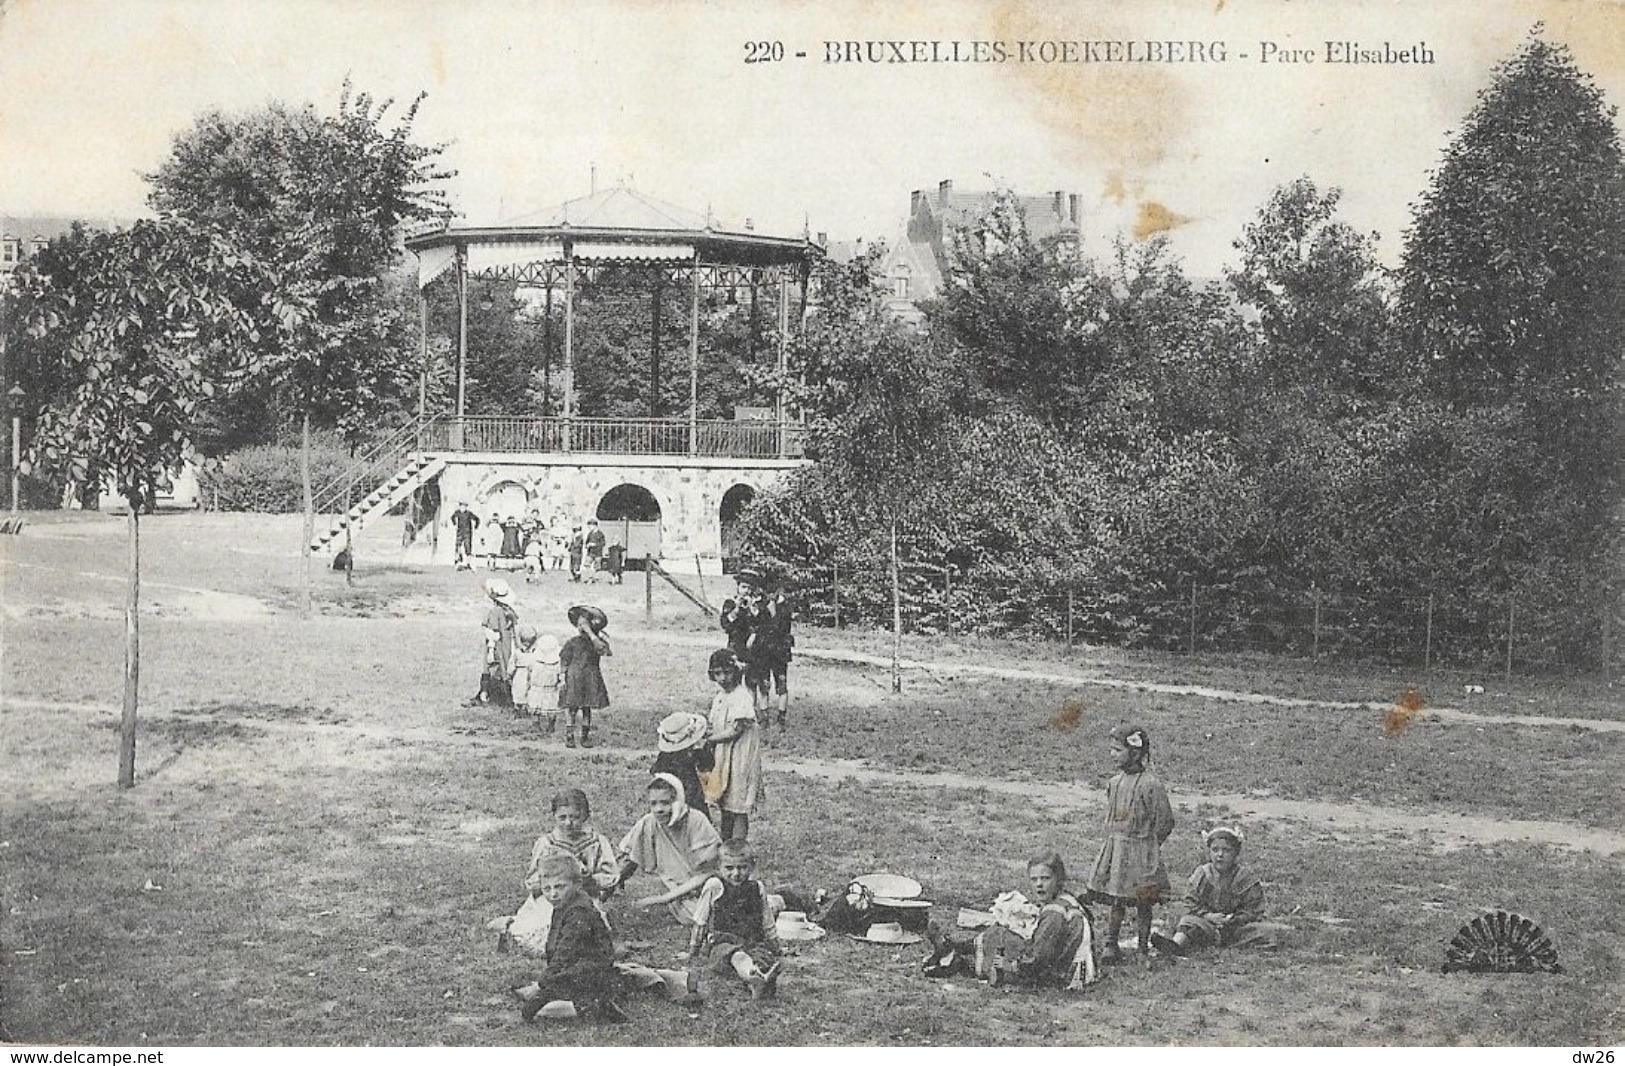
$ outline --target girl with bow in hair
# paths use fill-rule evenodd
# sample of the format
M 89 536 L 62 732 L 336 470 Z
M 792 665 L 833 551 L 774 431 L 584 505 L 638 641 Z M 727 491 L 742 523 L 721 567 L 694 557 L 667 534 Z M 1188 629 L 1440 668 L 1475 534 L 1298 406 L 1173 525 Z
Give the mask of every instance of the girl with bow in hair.
M 1153 906 L 1168 899 L 1171 887 L 1160 849 L 1172 831 L 1174 821 L 1169 799 L 1162 783 L 1147 768 L 1152 752 L 1148 734 L 1139 726 L 1121 726 L 1111 734 L 1111 756 L 1119 771 L 1107 785 L 1106 840 L 1101 847 L 1088 882 L 1090 898 L 1110 905 L 1101 959 L 1106 962 L 1120 961 L 1119 934 L 1128 906 L 1136 909 L 1139 952 L 1143 958 L 1149 957 Z

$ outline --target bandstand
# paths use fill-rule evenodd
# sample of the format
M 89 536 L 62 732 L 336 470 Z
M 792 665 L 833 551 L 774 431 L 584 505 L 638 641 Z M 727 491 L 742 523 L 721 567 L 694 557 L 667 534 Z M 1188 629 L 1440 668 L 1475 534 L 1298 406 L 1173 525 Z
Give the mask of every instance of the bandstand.
M 801 431 L 780 390 L 771 407 L 737 409 L 733 419 L 701 419 L 701 308 L 707 293 L 765 302 L 777 312 L 775 357 L 782 382 L 789 335 L 805 314 L 811 263 L 824 251 L 806 236 L 785 237 L 720 226 L 709 217 L 619 187 L 563 203 L 553 210 L 491 226 L 454 226 L 412 236 L 405 243 L 418 257 L 425 365 L 429 361 L 424 287 L 454 271 L 457 313 L 455 409 L 445 413 L 419 409 L 419 415 L 317 501 L 318 510 L 340 515 L 312 546 L 326 549 L 408 499 L 414 501 L 403 552 L 416 561 L 452 562 L 450 512 L 461 501 L 480 514 L 540 511 L 545 519 L 598 517 L 609 540 L 626 544 L 629 556 L 708 561 L 713 569 L 727 552 L 727 525 L 749 499 L 801 464 Z M 522 417 L 485 415 L 467 410 L 468 322 L 470 280 L 504 281 L 541 298 L 548 328 L 563 311 L 557 408 Z M 611 269 L 647 279 L 651 295 L 651 418 L 611 418 L 580 410 L 575 384 L 578 301 L 582 284 Z M 661 293 L 672 285 L 684 292 L 688 322 L 688 405 L 684 417 L 657 417 Z

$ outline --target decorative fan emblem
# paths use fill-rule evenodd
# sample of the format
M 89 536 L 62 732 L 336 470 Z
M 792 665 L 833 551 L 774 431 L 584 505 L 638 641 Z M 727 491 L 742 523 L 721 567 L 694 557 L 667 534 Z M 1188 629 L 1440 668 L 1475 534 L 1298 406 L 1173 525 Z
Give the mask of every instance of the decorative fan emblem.
M 1461 928 L 1447 947 L 1444 973 L 1457 971 L 1505 973 L 1562 972 L 1557 950 L 1545 932 L 1534 922 L 1516 914 L 1499 911 L 1475 919 Z

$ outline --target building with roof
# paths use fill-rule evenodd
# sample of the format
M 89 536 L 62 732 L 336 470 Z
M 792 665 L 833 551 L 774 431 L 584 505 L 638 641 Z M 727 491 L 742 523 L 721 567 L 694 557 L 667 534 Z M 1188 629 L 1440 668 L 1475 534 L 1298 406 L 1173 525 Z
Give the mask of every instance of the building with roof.
M 997 191 L 955 191 L 953 180 L 943 180 L 935 190 L 913 190 L 908 213 L 876 267 L 886 293 L 885 302 L 889 311 L 910 322 L 922 321 L 919 304 L 940 294 L 953 265 L 955 235 L 976 232 L 996 203 Z M 1023 213 L 1030 236 L 1038 243 L 1054 241 L 1075 251 L 1079 241 L 1081 195 L 1056 191 L 1041 195 L 1014 195 L 1015 203 Z M 827 243 L 829 258 L 848 263 L 870 247 L 861 239 L 856 241 Z
M 23 214 L 0 214 L 0 272 L 9 273 L 21 263 L 37 254 L 52 240 L 66 233 L 76 221 L 94 229 L 117 229 L 126 227 L 131 223 L 129 219 L 93 218 L 74 216 Z

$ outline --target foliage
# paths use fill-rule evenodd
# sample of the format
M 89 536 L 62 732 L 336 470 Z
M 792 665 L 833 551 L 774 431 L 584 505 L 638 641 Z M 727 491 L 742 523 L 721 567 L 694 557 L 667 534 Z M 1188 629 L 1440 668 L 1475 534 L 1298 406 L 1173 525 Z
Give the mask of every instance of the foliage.
M 249 291 L 261 277 L 259 265 L 216 236 L 182 223 L 140 221 L 128 230 L 107 233 L 82 231 L 17 272 L 27 326 L 38 345 L 25 354 L 25 366 L 53 359 L 55 376 L 34 428 L 29 464 L 67 475 L 80 486 L 110 484 L 127 499 L 139 501 L 192 451 L 189 434 L 200 404 L 217 389 L 210 372 L 252 339 L 252 317 L 223 293 Z
M 300 456 L 298 447 L 270 444 L 237 449 L 225 457 L 203 464 L 199 472 L 199 482 L 205 505 L 221 510 L 269 513 L 297 513 L 301 506 Z M 314 484 L 327 484 L 336 480 L 352 463 L 350 451 L 340 439 L 318 440 L 312 447 L 311 461 Z
M 445 216 L 447 205 L 437 183 L 450 175 L 434 165 L 441 148 L 416 145 L 411 138 L 421 95 L 391 129 L 384 125 L 393 101 L 379 101 L 346 85 L 334 114 L 322 117 L 310 105 L 294 110 L 277 103 L 242 114 L 208 113 L 175 140 L 170 157 L 150 178 L 152 206 L 165 218 L 181 218 L 217 229 L 268 266 L 271 296 L 248 370 L 255 382 L 287 390 L 292 409 L 353 435 L 377 418 L 382 407 L 413 391 L 419 367 L 406 302 L 387 279 L 400 258 L 400 227 Z

